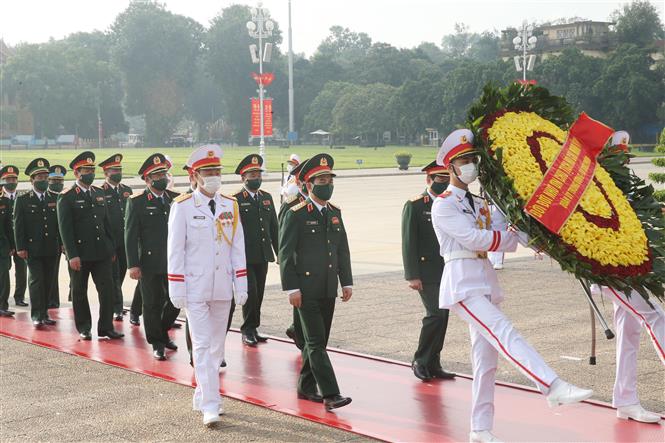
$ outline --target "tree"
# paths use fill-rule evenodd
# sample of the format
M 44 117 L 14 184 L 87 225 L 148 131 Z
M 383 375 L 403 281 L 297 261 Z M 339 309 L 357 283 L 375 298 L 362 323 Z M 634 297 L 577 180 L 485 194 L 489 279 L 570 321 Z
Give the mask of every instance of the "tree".
M 601 102 L 604 98 L 596 95 L 592 86 L 601 75 L 605 62 L 601 58 L 586 56 L 578 48 L 567 48 L 558 56 L 548 58 L 536 66 L 534 75 L 538 80 L 539 84 L 547 88 L 554 94 L 564 96 L 571 105 L 579 112 L 584 111 L 593 116 L 599 116 L 601 112 L 599 108 Z
M 134 2 L 117 17 L 112 27 L 113 49 L 113 59 L 123 74 L 126 95 L 125 99 L 126 109 L 129 115 L 144 115 L 146 123 L 146 143 L 160 145 L 169 137 L 185 113 L 185 102 L 188 89 L 192 82 L 192 73 L 202 48 L 203 27 L 195 21 L 187 17 L 173 14 L 157 3 L 142 3 Z
M 382 83 L 394 86 L 400 85 L 414 74 L 411 69 L 410 62 L 415 59 L 419 59 L 426 60 L 427 58 L 422 52 L 405 49 L 398 49 L 386 43 L 376 42 L 368 50 L 366 56 L 359 60 L 348 68 L 345 78 L 349 81 L 366 84 L 375 83 Z
M 468 31 L 468 26 L 462 23 L 455 23 L 455 34 L 445 35 L 442 40 L 442 53 L 451 59 L 468 58 L 484 62 L 490 62 L 498 59 L 500 52 L 500 37 L 495 33 L 486 31 L 480 34 L 476 33 L 472 33 Z
M 611 18 L 616 24 L 615 32 L 619 43 L 634 44 L 640 47 L 644 47 L 651 46 L 655 40 L 661 39 L 665 38 L 665 30 L 659 14 L 655 6 L 647 0 L 637 0 L 623 6 L 621 10 L 615 10 Z
M 92 138 L 97 136 L 97 110 L 99 105 L 106 133 L 125 131 L 127 127 L 122 110 L 121 102 L 123 93 L 120 74 L 108 59 L 108 52 L 103 49 L 109 45 L 106 36 L 100 33 L 79 33 L 62 40 L 55 40 L 42 44 L 21 45 L 2 68 L 2 80 L 4 92 L 9 95 L 18 99 L 28 107 L 34 118 L 36 134 L 43 137 L 53 137 L 60 133 L 75 133 L 83 137 Z
M 392 86 L 378 83 L 348 88 L 344 94 L 340 97 L 332 111 L 333 127 L 334 132 L 346 135 L 359 135 L 364 139 L 378 141 L 381 133 L 385 131 L 391 131 L 394 127 L 395 117 L 394 110 L 386 104 L 391 102 L 397 88 Z
M 249 36 L 246 26 L 247 21 L 251 18 L 250 7 L 242 5 L 233 5 L 222 10 L 221 14 L 214 18 L 207 34 L 206 43 L 209 53 L 207 59 L 208 70 L 220 87 L 223 99 L 225 118 L 235 129 L 235 141 L 242 144 L 247 143 L 247 138 L 250 131 L 250 98 L 258 96 L 256 84 L 250 73 L 258 71 L 258 66 L 252 64 L 249 51 L 249 46 L 258 42 Z M 272 61 L 270 65 L 264 65 L 264 71 L 269 72 L 279 66 L 281 55 L 275 45 L 272 52 Z M 281 43 L 281 33 L 276 22 L 271 41 L 276 44 Z
M 629 132 L 634 140 L 652 141 L 654 136 L 649 136 L 649 126 L 658 128 L 658 109 L 665 100 L 665 89 L 663 85 L 662 69 L 652 69 L 653 63 L 648 50 L 639 48 L 634 45 L 622 45 L 608 58 L 600 75 L 593 85 L 593 93 L 601 99 L 599 106 L 599 120 L 606 122 L 616 129 L 624 129 Z
M 344 28 L 340 26 L 332 26 L 330 29 L 330 34 L 319 46 L 315 55 L 326 58 L 337 63 L 345 69 L 350 67 L 355 63 L 363 59 L 367 54 L 372 44 L 371 38 L 365 33 L 357 33 L 352 31 L 348 28 Z
M 410 137 L 423 133 L 426 128 L 436 128 L 440 126 L 441 117 L 444 113 L 443 93 L 445 89 L 443 82 L 444 76 L 440 70 L 434 69 L 427 70 L 423 69 L 417 77 L 407 81 L 399 87 L 394 96 L 390 106 L 394 110 L 397 117 L 396 125 L 402 133 Z
M 343 96 L 352 91 L 357 91 L 360 86 L 349 83 L 343 82 L 328 82 L 322 90 L 310 104 L 308 112 L 304 118 L 304 123 L 303 127 L 308 133 L 319 129 L 328 130 L 332 129 L 333 121 L 332 113 L 339 99 Z

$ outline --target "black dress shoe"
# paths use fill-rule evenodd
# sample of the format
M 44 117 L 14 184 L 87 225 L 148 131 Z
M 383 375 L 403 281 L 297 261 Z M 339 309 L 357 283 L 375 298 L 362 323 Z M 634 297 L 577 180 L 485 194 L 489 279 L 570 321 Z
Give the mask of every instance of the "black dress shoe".
M 92 338 L 91 333 L 88 331 L 83 331 L 85 332 L 81 332 L 80 335 L 81 340 L 90 341 Z
M 114 314 L 114 321 L 123 321 L 123 314 L 121 313 L 116 313 L 118 314 Z
M 0 310 L 0 317 L 10 317 L 14 316 L 14 312 L 13 311 L 5 310 Z
M 227 364 L 225 359 L 221 362 L 220 367 L 223 368 L 227 367 Z
M 164 344 L 165 348 L 175 351 L 178 349 L 178 346 L 171 340 Z
M 17 301 L 15 302 L 16 306 L 26 307 L 30 305 L 29 304 L 22 300 L 21 301 Z
M 32 323 L 35 328 L 42 328 L 40 327 L 44 326 L 44 322 L 41 320 L 34 320 Z
M 165 352 L 163 348 L 158 348 L 153 350 L 153 357 L 157 360 L 161 361 L 165 361 L 167 359 L 165 355 Z
M 432 377 L 438 379 L 444 379 L 448 380 L 453 379 L 457 376 L 456 375 L 455 373 L 448 372 L 441 368 L 437 368 L 433 369 L 430 369 L 429 372 Z
M 340 408 L 349 404 L 353 401 L 350 397 L 345 397 L 337 394 L 332 396 L 326 397 L 323 400 L 325 407 L 326 411 L 330 411 L 334 409 Z
M 170 327 L 169 329 L 179 329 L 183 326 L 178 322 L 174 322 Z
M 415 376 L 419 379 L 425 382 L 429 381 L 432 379 L 432 375 L 431 375 L 426 367 L 414 361 L 412 365 L 412 369 Z
M 323 398 L 320 394 L 316 393 L 306 393 L 298 392 L 297 394 L 297 398 L 300 399 L 306 400 L 318 403 L 323 403 L 324 399 Z
M 242 341 L 245 345 L 252 346 L 256 346 L 258 343 L 257 339 L 255 338 L 253 334 L 244 334 L 243 332 L 242 337 Z
M 50 318 L 47 318 L 41 321 L 46 325 L 52 326 L 56 324 L 57 322 L 54 320 Z
M 262 335 L 258 333 L 258 331 L 254 333 L 254 337 L 256 338 L 257 342 L 266 342 L 268 341 L 268 337 Z
M 285 332 L 287 336 L 288 337 L 293 340 L 294 344 L 296 345 L 298 349 L 303 349 L 304 345 L 300 339 L 295 332 L 295 328 L 292 324 Z
M 130 324 L 137 326 L 140 326 L 140 316 L 130 313 Z
M 103 331 L 98 333 L 99 338 L 103 337 L 107 337 L 110 339 L 119 339 L 123 337 L 125 335 L 114 330 L 109 330 L 111 331 Z

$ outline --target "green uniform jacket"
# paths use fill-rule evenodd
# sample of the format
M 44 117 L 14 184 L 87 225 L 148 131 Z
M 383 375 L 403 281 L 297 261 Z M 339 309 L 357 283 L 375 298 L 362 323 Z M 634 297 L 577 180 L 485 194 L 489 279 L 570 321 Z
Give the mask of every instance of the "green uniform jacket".
M 121 247 L 124 243 L 124 223 L 126 203 L 127 199 L 132 195 L 132 189 L 128 186 L 121 183 L 117 186 L 117 191 L 107 183 L 101 186 L 104 191 L 106 200 L 106 205 L 109 213 L 109 217 L 111 225 L 111 230 L 116 247 Z
M 57 215 L 60 234 L 68 259 L 78 257 L 83 261 L 97 261 L 106 259 L 114 255 L 115 248 L 103 190 L 95 186 L 90 186 L 87 197 L 85 191 L 75 183 L 72 187 L 60 194 L 57 203 Z
M 58 256 L 62 250 L 58 228 L 57 209 L 57 196 L 47 191 L 44 194 L 44 202 L 42 202 L 33 190 L 16 198 L 13 214 L 16 251 L 27 250 L 29 257 L 47 257 Z
M 273 262 L 275 259 L 273 252 L 278 253 L 278 224 L 276 212 L 272 196 L 268 193 L 258 189 L 258 201 L 254 199 L 248 191 L 242 190 L 234 195 L 238 202 L 245 241 L 246 261 L 249 264 L 256 264 L 269 262 Z
M 290 197 L 281 204 L 278 216 L 279 223 L 281 224 L 282 221 L 286 212 L 296 205 L 306 200 L 307 197 L 302 195 L 303 194 L 299 193 L 298 194 Z
M 15 249 L 15 243 L 12 224 L 12 201 L 3 196 L 0 199 L 0 255 L 9 259 L 9 254 L 11 250 Z
M 127 202 L 124 237 L 128 268 L 139 267 L 144 272 L 167 274 L 167 251 L 168 221 L 171 202 L 179 193 L 168 190 L 164 191 L 164 204 L 147 188 L 142 193 L 133 195 Z
M 402 218 L 402 254 L 406 280 L 420 279 L 424 283 L 439 283 L 441 279 L 444 265 L 443 259 L 440 255 L 440 250 L 438 241 L 434 231 L 431 219 L 432 198 L 426 190 L 424 193 L 406 202 L 403 209 Z
M 280 247 L 279 254 L 282 288 L 286 291 L 299 289 L 305 297 L 321 298 L 326 297 L 336 297 L 338 288 L 338 279 L 343 287 L 353 285 L 349 245 L 340 209 L 328 203 L 327 224 L 316 206 L 309 199 L 293 207 L 285 214 L 280 231 Z

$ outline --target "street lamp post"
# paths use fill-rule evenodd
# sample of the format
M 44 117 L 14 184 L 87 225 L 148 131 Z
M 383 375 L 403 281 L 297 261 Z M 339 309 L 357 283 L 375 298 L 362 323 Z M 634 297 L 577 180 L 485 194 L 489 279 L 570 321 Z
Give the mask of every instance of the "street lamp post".
M 258 39 L 258 57 L 253 56 L 256 49 L 255 45 L 250 45 L 250 50 L 253 62 L 259 64 L 259 75 L 261 80 L 259 82 L 260 127 L 260 138 L 259 153 L 264 160 L 264 166 L 267 166 L 266 160 L 265 149 L 264 120 L 264 96 L 263 73 L 263 61 L 269 62 L 272 43 L 263 44 L 263 39 L 271 36 L 274 28 L 274 24 L 270 17 L 268 10 L 263 8 L 260 2 L 257 7 L 251 9 L 251 20 L 246 23 L 247 29 L 251 37 Z
M 516 69 L 518 71 L 522 71 L 523 75 L 522 81 L 526 82 L 526 76 L 527 70 L 532 71 L 535 61 L 535 55 L 528 55 L 528 51 L 535 49 L 537 41 L 537 37 L 533 35 L 533 26 L 524 21 L 519 34 L 513 39 L 512 43 L 513 43 L 516 51 L 521 51 L 522 55 L 515 56 L 514 60 Z

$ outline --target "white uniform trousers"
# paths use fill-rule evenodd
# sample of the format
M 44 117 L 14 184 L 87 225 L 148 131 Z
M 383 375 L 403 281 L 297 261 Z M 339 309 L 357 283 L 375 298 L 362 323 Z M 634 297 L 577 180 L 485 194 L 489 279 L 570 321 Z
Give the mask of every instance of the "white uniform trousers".
M 488 252 L 487 254 L 489 259 L 493 266 L 499 265 L 503 265 L 504 263 L 504 259 L 505 253 L 503 252 Z
M 472 393 L 471 431 L 489 430 L 493 429 L 495 377 L 499 352 L 521 372 L 532 380 L 543 394 L 547 393 L 551 384 L 557 377 L 556 373 L 550 368 L 539 354 L 524 340 L 498 306 L 491 303 L 488 296 L 472 296 L 453 305 L 450 309 L 469 324 L 472 347 L 473 378 Z
M 653 308 L 649 306 L 642 296 L 633 291 L 629 299 L 624 293 L 604 286 L 602 292 L 604 297 L 611 299 L 614 306 L 614 323 L 616 331 L 616 374 L 613 395 L 613 406 L 617 408 L 638 404 L 637 376 L 638 354 L 640 343 L 641 328 L 644 327 L 661 361 L 665 366 L 665 313 L 654 296 L 652 300 Z
M 223 358 L 226 336 L 226 329 L 232 300 L 214 300 L 201 302 L 187 302 L 186 313 L 190 330 L 193 352 L 193 358 L 195 377 L 197 385 L 193 396 L 193 409 L 203 412 L 217 412 L 221 404 L 219 368 Z

